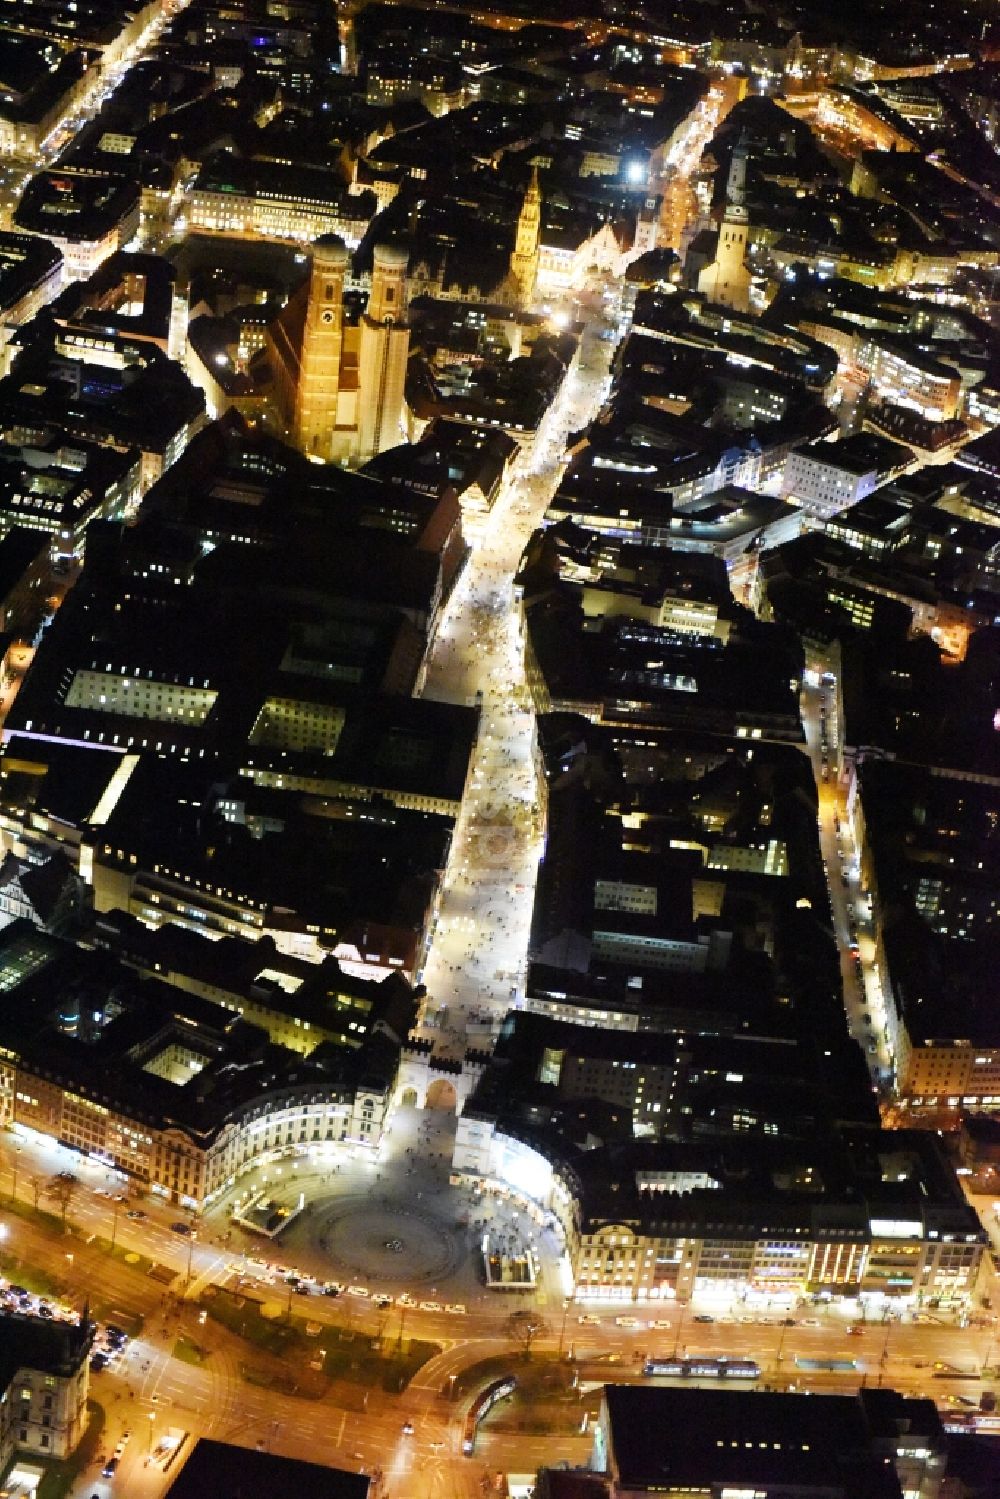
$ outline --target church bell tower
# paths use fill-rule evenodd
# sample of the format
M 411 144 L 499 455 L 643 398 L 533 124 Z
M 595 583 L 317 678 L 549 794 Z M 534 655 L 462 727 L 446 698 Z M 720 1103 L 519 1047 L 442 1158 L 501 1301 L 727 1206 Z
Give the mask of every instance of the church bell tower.
M 533 299 L 538 271 L 541 229 L 541 196 L 537 168 L 533 166 L 531 180 L 523 201 L 518 220 L 514 250 L 511 257 L 510 272 L 519 305 L 527 307 Z
M 344 281 L 349 259 L 347 247 L 339 236 L 329 235 L 316 240 L 312 247 L 312 262 L 293 415 L 292 438 L 294 445 L 310 456 L 329 462 L 332 435 L 336 420 L 343 342 L 343 299 Z

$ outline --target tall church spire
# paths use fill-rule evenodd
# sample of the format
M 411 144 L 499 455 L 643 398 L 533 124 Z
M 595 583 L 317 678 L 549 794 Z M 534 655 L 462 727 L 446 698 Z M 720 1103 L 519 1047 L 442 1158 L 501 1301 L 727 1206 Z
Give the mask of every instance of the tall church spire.
M 746 182 L 747 148 L 742 136 L 732 152 L 726 190 L 726 201 L 727 213 L 733 209 L 746 209 Z
M 537 166 L 533 165 L 530 183 L 524 197 L 518 219 L 514 250 L 511 257 L 510 272 L 519 304 L 528 305 L 533 298 L 539 263 L 542 201 Z
M 719 229 L 715 260 L 699 274 L 698 289 L 712 302 L 745 314 L 749 309 L 750 274 L 746 262 L 750 229 L 746 198 L 747 144 L 742 136 L 733 149 L 726 187 L 726 200 Z

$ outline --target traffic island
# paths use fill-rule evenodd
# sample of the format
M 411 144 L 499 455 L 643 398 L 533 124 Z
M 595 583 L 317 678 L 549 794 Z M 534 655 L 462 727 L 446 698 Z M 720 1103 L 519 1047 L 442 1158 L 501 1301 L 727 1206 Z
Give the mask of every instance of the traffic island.
M 24 1286 L 31 1294 L 44 1298 L 63 1300 L 66 1293 L 66 1282 L 49 1274 L 42 1268 L 28 1264 L 19 1256 L 8 1254 L 0 1254 L 0 1273 L 9 1280 Z
M 387 1345 L 385 1340 L 345 1326 L 316 1322 L 299 1315 L 284 1316 L 277 1302 L 267 1303 L 217 1288 L 201 1302 L 209 1316 L 249 1344 L 281 1363 L 271 1372 L 255 1366 L 252 1382 L 271 1377 L 291 1378 L 297 1393 L 312 1393 L 313 1387 L 340 1380 L 369 1387 L 377 1385 L 392 1393 L 402 1392 L 422 1366 L 442 1351 L 438 1344 L 414 1338 L 402 1338 Z
M 208 1352 L 186 1335 L 182 1335 L 175 1341 L 172 1352 L 173 1358 L 194 1366 L 201 1366 L 209 1355 Z

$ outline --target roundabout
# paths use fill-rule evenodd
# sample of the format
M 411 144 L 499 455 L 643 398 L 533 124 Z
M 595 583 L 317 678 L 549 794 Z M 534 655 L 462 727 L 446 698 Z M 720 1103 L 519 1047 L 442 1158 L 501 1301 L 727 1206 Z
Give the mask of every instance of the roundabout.
M 441 1283 L 454 1277 L 467 1257 L 465 1233 L 431 1212 L 387 1201 L 356 1197 L 339 1197 L 314 1204 L 310 1227 L 310 1240 L 329 1262 L 333 1272 L 373 1285 L 402 1282 L 419 1285 Z

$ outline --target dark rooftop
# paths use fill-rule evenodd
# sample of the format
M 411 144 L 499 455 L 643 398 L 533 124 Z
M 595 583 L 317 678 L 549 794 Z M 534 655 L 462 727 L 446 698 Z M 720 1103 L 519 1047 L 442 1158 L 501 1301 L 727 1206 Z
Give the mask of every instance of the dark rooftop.
M 296 1499 L 367 1499 L 371 1481 L 364 1475 L 202 1438 L 195 1443 L 192 1452 L 168 1490 L 169 1499 L 206 1499 L 207 1494 L 219 1499 L 275 1499 L 276 1495 L 296 1495 Z

